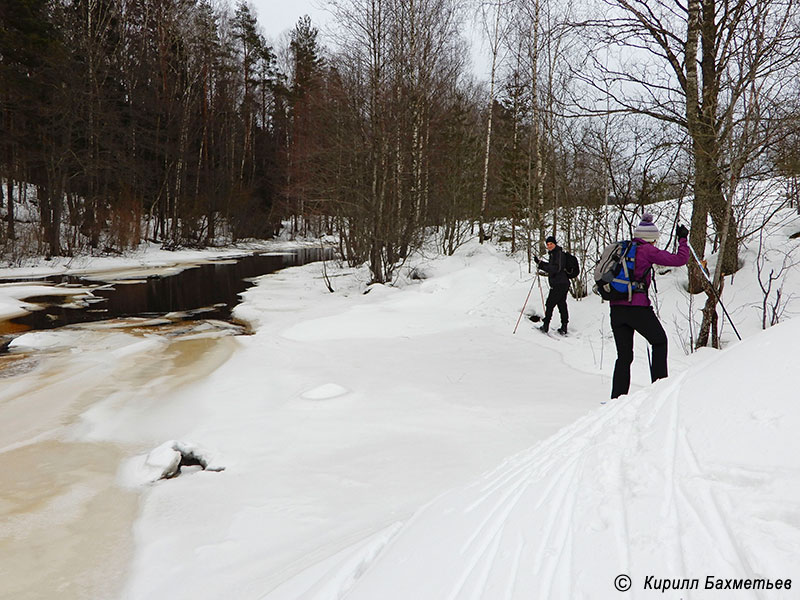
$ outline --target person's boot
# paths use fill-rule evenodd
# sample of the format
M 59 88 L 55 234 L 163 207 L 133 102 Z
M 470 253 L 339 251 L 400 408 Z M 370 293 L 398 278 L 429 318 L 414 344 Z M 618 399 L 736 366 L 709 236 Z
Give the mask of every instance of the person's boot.
M 562 324 L 560 328 L 557 330 L 559 334 L 564 335 L 568 334 L 567 333 L 567 324 L 565 323 L 566 324 Z
M 549 321 L 544 321 L 540 328 L 539 329 L 544 333 L 548 333 L 549 331 Z

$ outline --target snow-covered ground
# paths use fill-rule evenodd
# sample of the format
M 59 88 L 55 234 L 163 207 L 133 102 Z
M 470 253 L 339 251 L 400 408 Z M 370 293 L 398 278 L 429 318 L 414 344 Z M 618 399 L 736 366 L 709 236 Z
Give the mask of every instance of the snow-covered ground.
M 436 499 L 401 527 L 390 528 L 284 584 L 267 599 L 451 599 L 616 598 L 615 581 L 630 587 L 630 598 L 655 598 L 668 589 L 672 598 L 798 598 L 800 578 L 800 421 L 794 372 L 800 320 L 778 326 L 670 378 L 590 413 L 550 438 L 505 461 L 498 469 Z M 749 580 L 756 586 L 776 585 L 769 591 L 742 590 Z M 781 589 L 788 579 L 794 589 Z
M 252 324 L 255 335 L 235 337 L 201 329 L 182 342 L 154 332 L 85 329 L 27 334 L 15 339 L 15 347 L 49 349 L 34 370 L 6 379 L 0 392 L 0 413 L 26 422 L 24 428 L 6 420 L 0 452 L 11 453 L 42 443 L 94 445 L 116 464 L 116 490 L 142 496 L 139 510 L 109 515 L 135 522 L 125 561 L 107 574 L 120 583 L 115 596 L 126 599 L 500 599 L 523 598 L 795 598 L 800 592 L 800 423 L 794 367 L 800 320 L 792 320 L 800 286 L 794 266 L 784 274 L 782 324 L 760 333 L 761 292 L 756 279 L 754 246 L 743 253 L 745 266 L 725 288 L 725 302 L 745 340 L 739 344 L 727 324 L 722 335 L 728 349 L 688 354 L 689 314 L 702 308 L 683 291 L 685 268 L 659 273 L 659 312 L 670 337 L 670 379 L 650 386 L 645 345 L 638 337 L 631 395 L 606 404 L 615 354 L 606 307 L 594 296 L 570 303 L 570 336 L 542 336 L 527 319 L 511 334 L 532 281 L 521 262 L 496 246 L 468 243 L 452 257 L 412 257 L 395 286 L 366 286 L 366 270 L 328 267 L 336 293 L 326 290 L 319 263 L 267 275 L 245 294 L 234 315 Z M 155 482 L 140 468 L 151 451 L 173 441 L 200 449 L 220 471 L 188 470 L 177 478 Z M 77 474 L 50 503 L 84 516 L 93 512 L 88 486 Z M 708 575 L 728 582 L 748 579 L 793 580 L 792 590 L 703 590 Z M 800 227 L 789 212 L 769 234 L 774 265 L 798 243 L 788 237 Z M 105 540 L 101 517 L 91 528 L 58 537 L 65 552 L 82 535 Z M 42 578 L 15 584 L 13 597 L 41 598 Z M 26 540 L 20 529 L 0 527 L 0 552 L 6 539 Z M 666 585 L 696 580 L 700 589 L 661 592 Z M 47 531 L 46 510 L 34 517 L 15 517 Z M 527 311 L 541 313 L 540 289 L 534 285 Z M 631 577 L 631 590 L 623 594 L 613 587 L 619 574 Z M 42 417 L 33 419 L 26 409 L 33 398 Z M 71 583 L 79 592 L 98 588 Z

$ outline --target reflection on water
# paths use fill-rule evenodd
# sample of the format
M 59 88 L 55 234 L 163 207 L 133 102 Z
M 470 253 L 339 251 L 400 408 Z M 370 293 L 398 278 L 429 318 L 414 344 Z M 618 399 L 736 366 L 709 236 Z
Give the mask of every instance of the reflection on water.
M 94 286 L 92 292 L 95 297 L 84 301 L 66 301 L 63 297 L 56 296 L 27 299 L 42 304 L 44 309 L 0 324 L 0 336 L 32 330 L 50 329 L 70 324 L 90 322 L 121 317 L 163 315 L 170 313 L 181 313 L 181 318 L 229 320 L 234 306 L 240 302 L 239 295 L 251 285 L 251 279 L 290 266 L 300 265 L 330 257 L 330 251 L 319 248 L 306 248 L 283 254 L 264 254 L 191 265 L 176 274 L 147 276 L 147 270 L 137 270 L 137 278 L 129 279 L 131 272 L 106 273 L 110 284 L 98 285 L 84 278 L 62 276 L 46 280 L 59 285 Z
M 25 324 L 16 322 L 12 320 L 7 321 L 0 321 L 0 335 L 9 334 L 21 333 L 29 330 L 30 326 Z

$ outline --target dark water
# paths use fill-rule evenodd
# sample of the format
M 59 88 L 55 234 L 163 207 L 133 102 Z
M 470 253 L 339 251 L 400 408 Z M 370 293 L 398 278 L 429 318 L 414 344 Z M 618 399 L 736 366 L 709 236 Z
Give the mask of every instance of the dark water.
M 193 266 L 173 275 L 149 277 L 142 282 L 104 284 L 71 276 L 62 276 L 43 280 L 52 283 L 94 288 L 92 293 L 98 298 L 86 306 L 74 308 L 59 306 L 65 299 L 58 297 L 29 298 L 25 301 L 41 304 L 43 309 L 9 321 L 0 322 L 0 335 L 32 330 L 52 329 L 66 325 L 126 317 L 156 317 L 171 313 L 183 313 L 181 319 L 207 319 L 230 320 L 232 308 L 242 301 L 238 295 L 252 285 L 252 278 L 277 271 L 285 267 L 301 265 L 331 257 L 330 251 L 317 248 L 306 248 L 279 255 L 253 255 Z M 4 340 L 0 337 L 0 347 Z

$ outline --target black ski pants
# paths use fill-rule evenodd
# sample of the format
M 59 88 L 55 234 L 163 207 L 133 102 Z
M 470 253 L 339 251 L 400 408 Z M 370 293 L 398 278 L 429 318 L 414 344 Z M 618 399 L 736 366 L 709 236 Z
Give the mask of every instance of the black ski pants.
M 552 284 L 547 298 L 545 304 L 545 308 L 544 323 L 549 325 L 555 308 L 557 305 L 559 310 L 562 325 L 567 326 L 569 318 L 567 303 L 567 298 L 569 290 L 569 283 L 564 284 Z
M 630 385 L 630 367 L 633 361 L 634 332 L 640 333 L 652 347 L 652 353 L 650 370 L 652 382 L 667 377 L 667 336 L 660 322 L 651 307 L 618 305 L 611 307 L 610 320 L 617 351 L 617 357 L 613 377 L 611 399 L 628 393 Z

